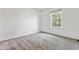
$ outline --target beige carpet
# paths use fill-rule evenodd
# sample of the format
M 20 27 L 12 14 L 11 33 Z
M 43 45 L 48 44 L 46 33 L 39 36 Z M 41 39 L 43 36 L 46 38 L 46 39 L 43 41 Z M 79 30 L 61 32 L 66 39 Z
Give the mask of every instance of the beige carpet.
M 5 41 L 1 41 L 0 44 L 0 50 L 75 50 L 79 49 L 79 42 L 77 42 L 77 41 L 72 39 L 68 39 L 64 38 L 51 35 L 43 33 L 39 33 L 35 34 L 27 36 L 20 37 L 12 39 L 7 40 Z

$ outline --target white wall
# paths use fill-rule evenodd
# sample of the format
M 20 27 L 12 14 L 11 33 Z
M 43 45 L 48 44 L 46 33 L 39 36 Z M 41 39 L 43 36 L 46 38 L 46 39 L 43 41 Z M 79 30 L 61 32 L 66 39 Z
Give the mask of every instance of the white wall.
M 6 9 L 0 9 L 0 40 L 3 40 L 16 37 L 26 35 L 35 33 L 39 31 L 39 27 L 38 29 L 39 23 L 38 24 L 39 21 L 39 12 L 33 9 L 27 9 L 29 8 L 23 9 L 15 9 L 17 8 L 10 9 L 6 8 L 8 9 L 4 8 Z
M 50 10 L 55 10 L 53 9 L 47 10 L 42 12 L 42 16 L 40 17 L 42 17 L 41 22 L 41 26 L 40 27 L 41 31 L 42 31 L 46 32 L 60 35 L 69 37 L 77 39 L 79 39 L 79 9 L 71 8 L 72 9 L 67 8 L 69 9 L 63 9 L 63 13 L 62 26 L 61 28 L 57 28 L 53 27 L 50 26 L 50 20 L 51 22 L 50 18 L 49 14 L 50 16 L 49 12 L 50 14 Z

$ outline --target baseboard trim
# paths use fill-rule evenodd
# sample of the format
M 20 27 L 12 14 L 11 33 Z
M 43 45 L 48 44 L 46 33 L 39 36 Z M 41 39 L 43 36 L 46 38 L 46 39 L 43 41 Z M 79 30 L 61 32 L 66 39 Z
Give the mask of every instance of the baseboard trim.
M 35 32 L 37 33 L 34 33 L 26 35 L 15 36 L 3 39 L 0 40 L 1 41 L 7 41 L 12 39 L 21 37 L 26 36 L 28 36 L 39 33 L 40 32 Z
M 48 32 L 40 31 L 40 33 L 44 33 L 56 36 L 61 37 L 68 39 L 72 39 L 79 40 L 79 39 L 69 37 L 61 35 L 49 33 Z

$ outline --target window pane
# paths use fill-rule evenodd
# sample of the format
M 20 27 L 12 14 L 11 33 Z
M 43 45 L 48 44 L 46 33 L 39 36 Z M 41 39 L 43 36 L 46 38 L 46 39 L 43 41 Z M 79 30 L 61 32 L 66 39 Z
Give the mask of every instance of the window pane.
M 52 17 L 51 15 L 52 19 L 51 17 L 52 21 L 52 26 L 60 27 L 61 25 L 62 14 L 62 10 L 57 10 L 59 11 L 55 11 L 51 12 Z

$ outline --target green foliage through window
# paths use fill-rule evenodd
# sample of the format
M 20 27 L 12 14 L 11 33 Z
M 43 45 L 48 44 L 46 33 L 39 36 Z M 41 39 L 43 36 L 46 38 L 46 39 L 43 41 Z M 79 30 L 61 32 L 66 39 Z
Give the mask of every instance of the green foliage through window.
M 56 11 L 52 12 L 51 16 L 52 14 L 52 26 L 60 27 L 61 26 L 61 22 L 62 16 L 61 11 Z

